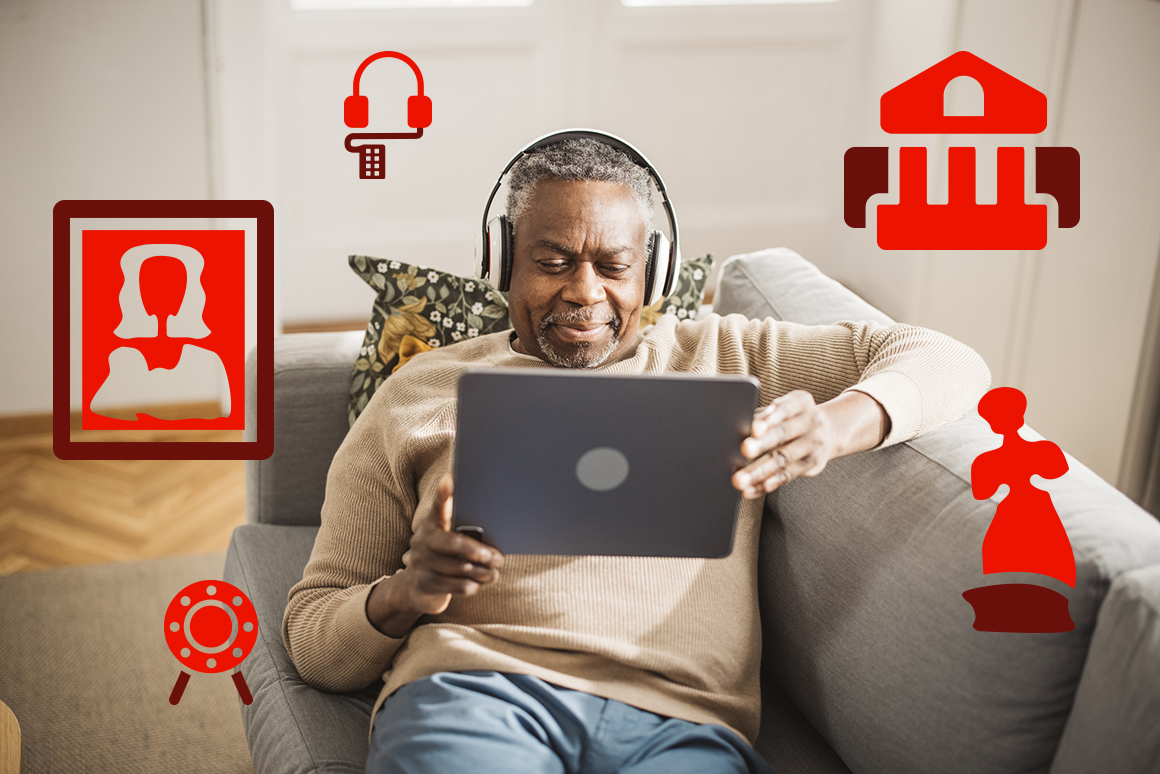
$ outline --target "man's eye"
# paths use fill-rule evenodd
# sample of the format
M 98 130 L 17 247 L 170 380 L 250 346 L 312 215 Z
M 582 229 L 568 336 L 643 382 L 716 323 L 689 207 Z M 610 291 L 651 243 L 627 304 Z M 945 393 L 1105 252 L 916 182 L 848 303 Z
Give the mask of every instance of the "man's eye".
M 625 272 L 629 267 L 626 265 L 614 265 L 610 266 L 605 266 L 604 271 L 611 274 L 619 274 Z
M 562 261 L 538 261 L 539 265 L 545 269 L 551 271 L 556 271 L 562 269 L 566 266 L 566 263 Z

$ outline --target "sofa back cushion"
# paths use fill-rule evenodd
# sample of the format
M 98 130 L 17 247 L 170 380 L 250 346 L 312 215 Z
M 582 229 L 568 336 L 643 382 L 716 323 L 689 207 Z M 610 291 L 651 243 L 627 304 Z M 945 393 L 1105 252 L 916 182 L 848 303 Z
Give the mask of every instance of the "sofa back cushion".
M 326 479 L 332 458 L 348 431 L 347 408 L 349 397 L 351 364 L 358 355 L 362 331 L 298 334 L 276 337 L 274 344 L 274 451 L 267 460 L 246 460 L 247 522 L 301 526 L 318 526 L 325 493 Z M 256 426 L 256 362 L 252 356 L 247 364 L 247 433 Z
M 739 313 L 751 318 L 763 319 L 767 317 L 809 325 L 830 324 L 841 320 L 872 321 L 888 325 L 894 320 L 833 279 L 795 252 L 786 248 L 773 248 L 754 253 L 733 256 L 722 265 L 714 297 L 714 311 L 719 314 Z
M 1130 569 L 1160 563 L 1160 524 L 1071 456 L 1067 473 L 1055 480 L 1033 480 L 1050 494 L 1072 543 L 1078 570 L 1075 589 L 1045 576 L 1022 573 L 983 574 L 981 545 L 1005 488 L 989 500 L 975 501 L 970 488 L 970 466 L 977 455 L 1000 446 L 1000 439 L 976 413 L 909 443 L 833 461 L 819 477 L 795 481 L 767 497 L 760 561 L 764 667 L 854 772 L 959 772 L 1048 771 L 1070 713 L 1101 603 L 1112 580 Z M 831 281 L 791 251 L 767 251 L 733 258 L 723 268 L 716 311 L 761 317 L 794 314 L 794 322 L 819 323 L 848 319 L 883 319 L 878 311 Z M 961 593 L 983 585 L 1021 582 L 1046 586 L 1068 596 L 1075 631 L 1047 635 L 974 631 L 974 612 Z M 800 300 L 824 296 L 825 320 Z M 1020 434 L 1036 441 L 1041 436 L 1024 427 Z M 731 308 L 741 298 L 745 308 Z

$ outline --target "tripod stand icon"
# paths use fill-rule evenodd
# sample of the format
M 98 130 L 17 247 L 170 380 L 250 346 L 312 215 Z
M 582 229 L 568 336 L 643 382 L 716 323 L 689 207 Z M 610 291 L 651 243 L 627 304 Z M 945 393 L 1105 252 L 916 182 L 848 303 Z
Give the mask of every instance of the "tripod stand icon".
M 249 654 L 257 640 L 257 615 L 252 603 L 240 589 L 224 581 L 208 580 L 190 584 L 174 596 L 165 614 L 165 638 L 171 652 L 188 670 L 206 673 L 218 673 L 237 667 Z M 175 705 L 179 703 L 190 677 L 189 673 L 182 669 L 169 698 L 170 703 Z M 238 670 L 232 677 L 242 702 L 248 705 L 254 700 L 242 674 Z

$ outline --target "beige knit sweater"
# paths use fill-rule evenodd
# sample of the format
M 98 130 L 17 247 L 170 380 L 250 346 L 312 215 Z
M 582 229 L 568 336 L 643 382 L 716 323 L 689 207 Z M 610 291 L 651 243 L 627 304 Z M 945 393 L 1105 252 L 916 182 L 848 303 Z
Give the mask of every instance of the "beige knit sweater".
M 444 614 L 426 617 L 402 640 L 385 636 L 369 623 L 364 609 L 372 585 L 404 567 L 414 524 L 431 509 L 440 477 L 451 468 L 456 420 L 456 377 L 467 367 L 551 368 L 550 364 L 513 353 L 505 331 L 420 355 L 384 382 L 348 434 L 330 468 L 320 530 L 302 581 L 291 590 L 283 626 L 285 644 L 303 679 L 320 689 L 338 691 L 363 687 L 381 676 L 386 681 L 376 705 L 404 684 L 440 671 L 487 670 L 535 675 L 551 683 L 615 699 L 658 714 L 725 726 L 754 741 L 760 717 L 759 666 L 761 647 L 756 568 L 762 500 L 741 501 L 733 552 L 724 559 L 508 556 L 499 581 L 471 597 L 456 597 Z M 761 383 L 761 406 L 792 389 L 807 389 L 819 404 L 850 388 L 872 395 L 887 411 L 892 426 L 883 446 L 902 441 L 957 418 L 976 403 L 991 381 L 987 367 L 971 349 L 942 335 L 920 328 L 848 323 L 819 327 L 714 315 L 703 321 L 679 321 L 670 315 L 641 334 L 628 356 L 597 370 L 614 375 L 671 371 L 754 375 Z

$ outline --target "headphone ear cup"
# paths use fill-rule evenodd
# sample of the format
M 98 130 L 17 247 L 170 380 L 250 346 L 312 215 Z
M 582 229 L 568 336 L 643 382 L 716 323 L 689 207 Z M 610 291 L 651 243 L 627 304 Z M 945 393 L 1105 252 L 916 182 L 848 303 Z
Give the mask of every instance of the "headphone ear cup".
M 505 217 L 501 215 L 493 218 L 488 222 L 486 234 L 482 249 L 483 253 L 482 258 L 478 263 L 479 277 L 498 289 L 501 282 L 501 266 L 504 240 L 502 222 Z
M 669 259 L 670 262 L 668 274 L 667 286 L 664 290 L 664 294 L 668 295 L 675 291 L 680 277 L 681 261 L 681 255 L 679 245 L 674 251 L 671 244 L 666 249 L 672 253 Z
M 344 103 L 344 120 L 347 126 L 351 128 L 364 128 L 368 126 L 369 112 L 369 102 L 367 97 L 362 95 L 352 95 L 345 98 Z
M 502 247 L 499 264 L 499 282 L 496 289 L 506 293 L 510 288 L 512 268 L 514 259 L 514 227 L 511 220 L 504 214 L 499 217 L 500 222 L 499 226 L 502 234 Z
M 645 301 L 645 306 L 651 306 L 666 296 L 670 290 L 669 271 L 669 263 L 670 243 L 667 237 L 660 231 L 652 230 L 650 240 L 650 247 L 646 267 L 646 288 L 648 295 Z
M 408 126 L 412 128 L 425 128 L 431 125 L 432 105 L 430 98 L 424 95 L 416 95 L 408 97 Z

